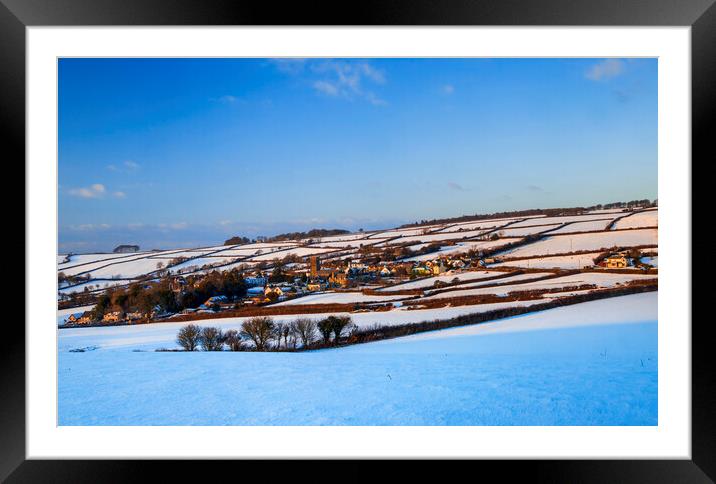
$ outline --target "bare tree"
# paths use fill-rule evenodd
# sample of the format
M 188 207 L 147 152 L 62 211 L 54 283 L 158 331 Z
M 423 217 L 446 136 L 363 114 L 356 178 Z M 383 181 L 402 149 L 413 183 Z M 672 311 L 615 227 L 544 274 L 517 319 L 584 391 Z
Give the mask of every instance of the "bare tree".
M 200 329 L 197 325 L 190 324 L 180 329 L 177 338 L 177 342 L 184 350 L 189 351 L 196 351 L 200 341 Z
M 282 331 L 279 336 L 279 338 L 282 336 L 284 340 L 284 347 L 288 349 L 289 347 L 289 338 L 292 333 L 291 329 L 290 324 L 285 324 L 283 327 Z
M 350 316 L 329 316 L 328 320 L 331 320 L 331 329 L 334 334 L 334 343 L 338 343 L 341 337 L 344 330 L 347 326 L 351 324 L 351 320 Z
M 223 348 L 223 336 L 222 331 L 215 327 L 205 327 L 201 329 L 199 341 L 204 351 L 221 351 Z
M 317 327 L 315 321 L 309 318 L 298 318 L 292 323 L 299 338 L 303 347 L 308 347 L 314 340 Z
M 299 334 L 296 327 L 295 322 L 290 322 L 287 326 L 287 334 L 286 341 L 287 347 L 290 347 L 292 349 L 296 349 L 299 336 Z
M 329 318 L 324 319 L 320 320 L 317 324 L 317 329 L 321 334 L 326 345 L 330 342 L 330 336 L 333 331 L 333 327 L 332 322 Z
M 243 323 L 242 326 L 241 336 L 250 339 L 254 344 L 257 351 L 264 351 L 274 335 L 274 325 L 273 320 L 269 317 L 253 317 Z
M 276 340 L 276 349 L 280 349 L 281 345 L 281 340 L 286 324 L 282 322 L 278 322 L 274 324 L 274 336 Z
M 225 332 L 223 340 L 228 346 L 231 351 L 242 351 L 242 340 L 240 335 L 238 331 L 232 329 Z

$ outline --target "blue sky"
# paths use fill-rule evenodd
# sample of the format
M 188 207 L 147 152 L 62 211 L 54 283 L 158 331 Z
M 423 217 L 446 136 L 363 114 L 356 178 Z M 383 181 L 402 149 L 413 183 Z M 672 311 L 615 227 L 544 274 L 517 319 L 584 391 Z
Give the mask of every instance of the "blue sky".
M 657 198 L 657 60 L 651 59 L 63 59 L 59 60 L 59 251 L 110 250 L 119 243 L 136 243 L 147 249 L 219 244 L 233 234 L 252 236 L 313 228 L 377 229 L 422 219 L 520 209 L 587 205 L 622 200 Z

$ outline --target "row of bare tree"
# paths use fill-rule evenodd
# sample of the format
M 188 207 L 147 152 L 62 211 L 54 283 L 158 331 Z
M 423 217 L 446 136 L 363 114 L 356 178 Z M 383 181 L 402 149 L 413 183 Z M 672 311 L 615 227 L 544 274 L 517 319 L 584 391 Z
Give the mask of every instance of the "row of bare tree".
M 334 345 L 353 334 L 356 328 L 349 316 L 332 316 L 317 321 L 309 318 L 298 318 L 290 322 L 275 322 L 271 317 L 254 317 L 243 322 L 240 331 L 232 329 L 225 332 L 215 327 L 202 327 L 192 324 L 183 327 L 179 330 L 176 342 L 186 351 L 223 351 L 226 347 L 231 351 L 291 351 L 300 348 L 304 349 Z

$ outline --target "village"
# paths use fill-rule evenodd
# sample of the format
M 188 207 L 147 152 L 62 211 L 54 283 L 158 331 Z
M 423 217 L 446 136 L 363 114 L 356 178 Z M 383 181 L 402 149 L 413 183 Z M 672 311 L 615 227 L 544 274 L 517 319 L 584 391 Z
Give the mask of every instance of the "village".
M 125 257 L 135 264 L 144 260 L 161 267 L 132 281 L 112 280 L 103 288 L 91 289 L 85 280 L 82 292 L 60 292 L 60 306 L 65 317 L 60 323 L 61 327 L 148 323 L 158 321 L 187 320 L 208 315 L 269 314 L 280 310 L 283 315 L 292 308 L 298 314 L 316 306 L 341 304 L 338 309 L 357 312 L 416 309 L 441 303 L 452 306 L 479 303 L 489 296 L 489 287 L 495 288 L 493 298 L 506 287 L 512 290 L 500 295 L 505 300 L 527 300 L 553 293 L 605 289 L 632 284 L 656 283 L 658 252 L 656 240 L 656 207 L 638 207 L 550 217 L 522 217 L 442 224 L 369 233 L 343 234 L 324 238 L 277 243 L 257 242 L 198 252 L 200 257 L 187 258 L 188 251 L 183 251 L 183 257 L 138 252 L 138 247 L 121 246 L 108 266 L 121 265 Z M 126 302 L 138 294 L 159 291 L 163 288 L 167 295 L 160 296 L 157 304 Z M 84 276 L 91 279 L 93 268 L 104 269 L 103 262 L 90 262 L 77 265 L 89 269 Z M 222 292 L 220 278 L 233 273 L 231 290 Z M 621 273 L 614 282 L 599 275 Z M 605 234 L 615 240 L 607 246 L 603 241 Z M 225 253 L 244 257 L 222 259 Z M 574 279 L 574 273 L 585 274 L 580 280 Z M 187 264 L 197 260 L 206 264 Z M 166 264 L 168 257 L 176 265 Z M 93 305 L 104 298 L 105 303 Z

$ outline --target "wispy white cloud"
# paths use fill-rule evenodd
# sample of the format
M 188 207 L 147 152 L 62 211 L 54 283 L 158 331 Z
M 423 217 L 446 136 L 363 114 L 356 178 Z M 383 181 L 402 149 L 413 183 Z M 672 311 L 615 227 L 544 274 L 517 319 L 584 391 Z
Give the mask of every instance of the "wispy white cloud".
M 158 228 L 162 229 L 183 230 L 189 227 L 189 224 L 186 222 L 179 222 L 177 223 L 168 223 L 170 224 L 162 223 L 157 225 Z
M 270 63 L 275 66 L 277 70 L 284 73 L 293 75 L 303 72 L 307 60 L 302 58 L 280 58 L 278 59 L 271 59 Z
M 88 199 L 98 199 L 110 195 L 116 198 L 126 198 L 126 193 L 122 191 L 118 191 L 108 192 L 107 188 L 102 183 L 97 183 L 86 187 L 71 188 L 67 191 L 71 196 Z
M 281 72 L 295 76 L 300 75 L 308 77 L 309 84 L 319 95 L 350 100 L 361 99 L 377 106 L 388 104 L 369 86 L 378 86 L 386 83 L 386 77 L 384 72 L 366 61 L 354 60 L 347 61 L 342 60 L 274 59 L 270 62 Z
M 209 98 L 209 102 L 217 103 L 225 105 L 242 105 L 247 104 L 246 100 L 234 95 L 230 94 L 226 94 L 218 97 L 213 97 Z
M 625 63 L 618 59 L 607 59 L 591 66 L 585 73 L 585 77 L 590 80 L 597 81 L 610 79 L 620 75 L 625 71 Z
M 314 82 L 313 87 L 318 91 L 326 95 L 331 96 L 338 96 L 340 93 L 338 86 L 332 82 L 319 80 Z
M 107 169 L 114 172 L 125 172 L 123 173 L 134 172 L 140 168 L 140 164 L 132 160 L 124 160 L 121 164 L 117 165 L 118 164 L 113 164 L 107 165 Z
M 106 191 L 106 187 L 102 184 L 97 183 L 92 185 L 88 187 L 82 187 L 69 189 L 69 193 L 70 195 L 82 198 L 100 198 L 105 195 Z
M 441 87 L 441 93 L 445 95 L 452 95 L 455 91 L 455 87 L 451 84 L 446 84 Z
M 88 224 L 70 225 L 69 228 L 76 231 L 83 231 L 106 230 L 112 227 L 111 225 L 104 223 L 99 224 Z
M 364 85 L 369 84 L 383 85 L 386 81 L 385 74 L 367 62 L 360 61 L 343 61 L 327 60 L 312 65 L 312 71 L 322 78 L 314 82 L 313 87 L 322 94 L 349 99 L 362 98 L 374 105 L 383 105 L 387 103 Z

